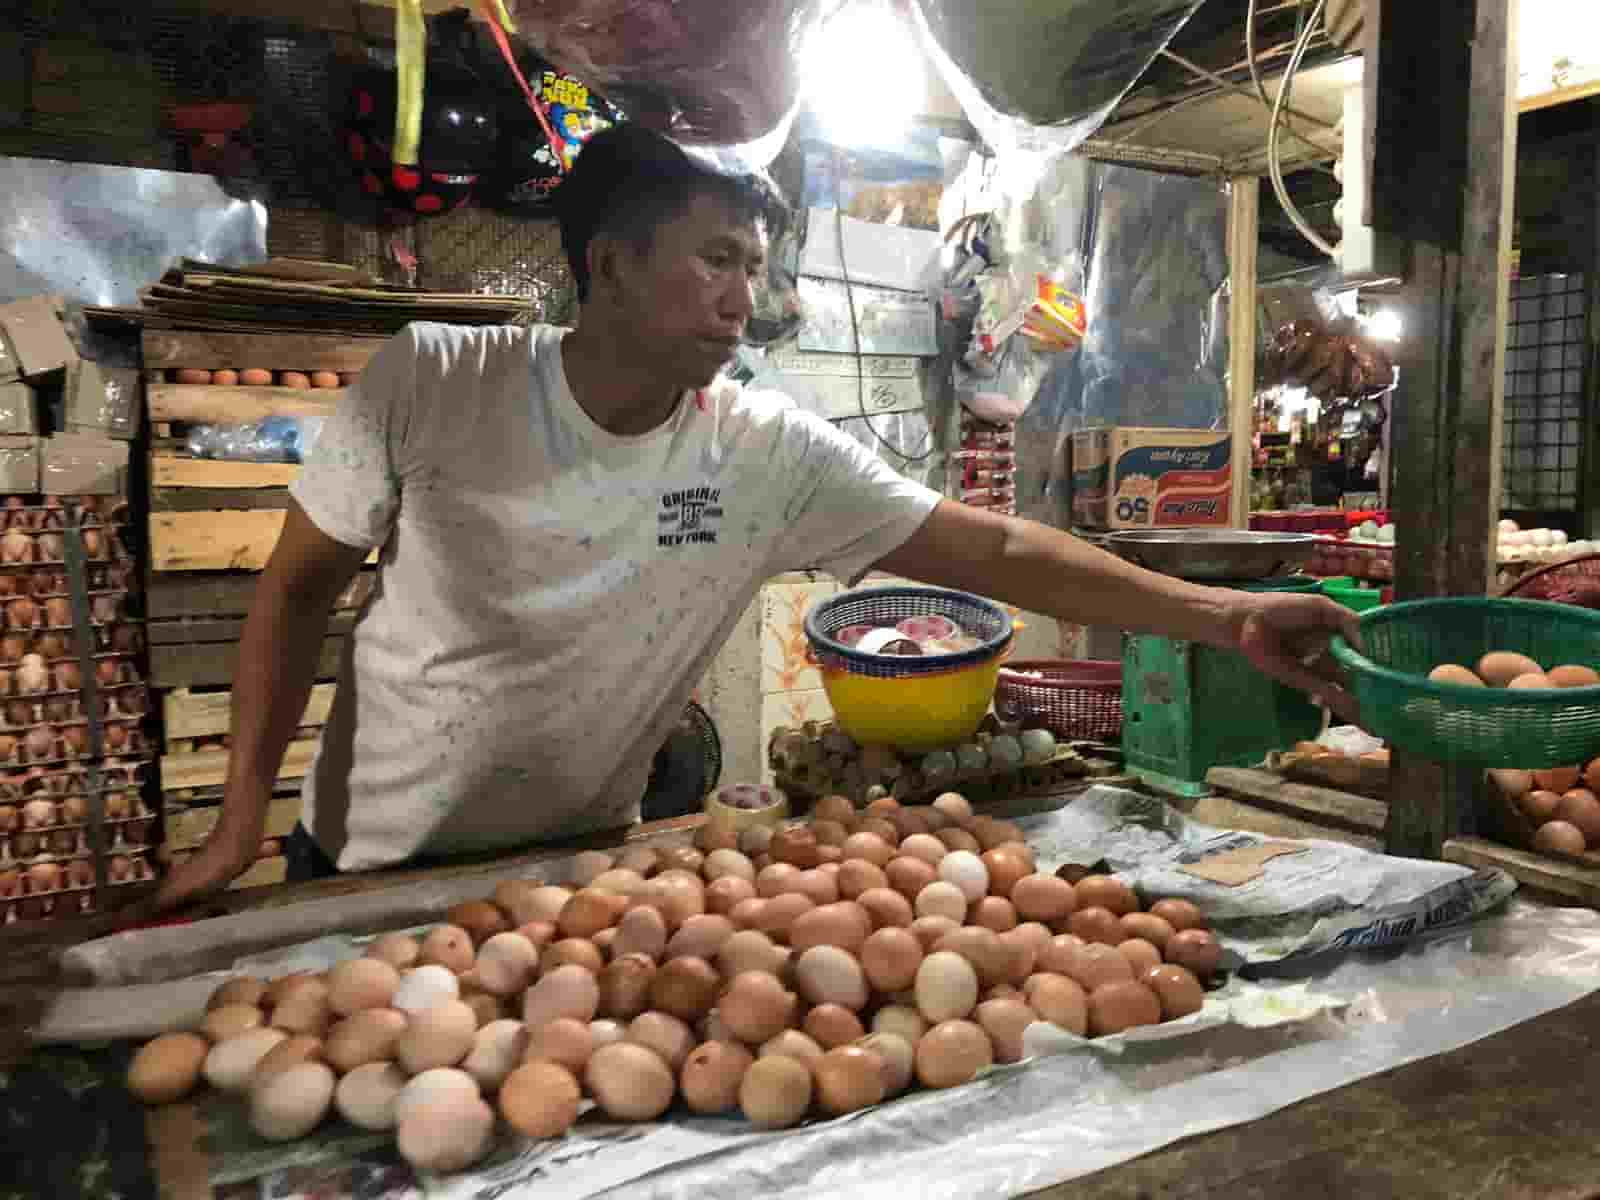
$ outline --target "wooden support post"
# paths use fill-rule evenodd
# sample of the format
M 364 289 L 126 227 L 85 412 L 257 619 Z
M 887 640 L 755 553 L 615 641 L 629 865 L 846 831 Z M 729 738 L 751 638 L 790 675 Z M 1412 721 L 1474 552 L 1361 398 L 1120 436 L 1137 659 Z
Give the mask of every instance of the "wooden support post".
M 1397 598 L 1485 594 L 1493 584 L 1493 533 L 1499 509 L 1501 418 L 1515 144 L 1516 0 L 1446 0 L 1422 6 L 1406 0 L 1382 0 L 1369 8 L 1366 80 L 1372 162 L 1369 220 L 1375 230 L 1410 241 L 1410 265 L 1400 301 L 1404 331 L 1400 357 L 1401 385 L 1393 407 L 1393 501 L 1402 533 L 1395 554 Z M 1478 772 L 1395 754 L 1386 844 L 1392 853 L 1438 858 L 1446 839 L 1472 831 Z
M 1257 251 L 1259 232 L 1259 179 L 1251 175 L 1231 178 L 1228 227 L 1229 277 L 1229 426 L 1232 436 L 1233 466 L 1232 509 L 1235 528 L 1249 528 L 1252 475 L 1257 314 Z

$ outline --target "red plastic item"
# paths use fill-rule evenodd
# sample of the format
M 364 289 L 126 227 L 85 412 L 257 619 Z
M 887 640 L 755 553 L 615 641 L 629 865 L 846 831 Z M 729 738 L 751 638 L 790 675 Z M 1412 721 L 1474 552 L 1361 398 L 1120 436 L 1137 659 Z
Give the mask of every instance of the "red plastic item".
M 1086 660 L 1023 660 L 1007 663 L 1000 671 L 993 705 L 1000 719 L 1048 729 L 1061 739 L 1113 743 L 1120 739 L 1122 727 L 1122 663 Z M 1019 677 L 1021 671 L 1040 672 L 1040 677 Z

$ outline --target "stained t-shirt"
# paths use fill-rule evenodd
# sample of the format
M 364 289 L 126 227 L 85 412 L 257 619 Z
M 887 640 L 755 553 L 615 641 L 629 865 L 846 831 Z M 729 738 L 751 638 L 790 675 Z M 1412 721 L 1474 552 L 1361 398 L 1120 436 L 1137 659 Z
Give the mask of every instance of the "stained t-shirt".
M 643 436 L 619 437 L 597 426 L 578 405 L 564 375 L 558 329 L 412 324 L 382 347 L 330 417 L 291 492 L 325 534 L 354 548 L 381 548 L 377 585 L 345 645 L 336 697 L 304 792 L 303 821 L 341 869 L 367 869 L 416 856 L 498 848 L 618 826 L 635 818 L 655 752 L 674 727 L 695 684 L 764 580 L 782 571 L 812 566 L 853 581 L 911 536 L 938 503 L 938 494 L 899 475 L 861 445 L 778 394 L 746 390 L 726 380 L 684 397 L 666 423 Z

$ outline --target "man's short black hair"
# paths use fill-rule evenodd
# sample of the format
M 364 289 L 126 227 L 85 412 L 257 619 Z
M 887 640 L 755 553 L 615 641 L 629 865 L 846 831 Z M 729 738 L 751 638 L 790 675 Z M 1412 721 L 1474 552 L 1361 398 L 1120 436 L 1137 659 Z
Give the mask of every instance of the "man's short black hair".
M 597 233 L 625 237 L 641 248 L 648 248 L 653 231 L 662 223 L 685 213 L 697 194 L 709 193 L 725 201 L 739 218 L 761 222 L 771 235 L 779 232 L 788 215 L 785 204 L 773 185 L 762 175 L 724 175 L 701 166 L 669 138 L 626 122 L 597 133 L 586 142 L 573 168 L 554 195 L 563 249 L 575 280 L 580 303 L 587 301 L 591 290 L 586 251 Z

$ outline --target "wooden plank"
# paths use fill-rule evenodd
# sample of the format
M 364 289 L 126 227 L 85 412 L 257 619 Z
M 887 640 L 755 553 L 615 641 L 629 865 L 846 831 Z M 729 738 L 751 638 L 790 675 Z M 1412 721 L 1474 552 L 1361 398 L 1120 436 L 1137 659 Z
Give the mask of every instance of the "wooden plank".
M 179 810 L 169 810 L 165 816 L 166 845 L 174 849 L 198 848 L 208 838 L 220 819 L 222 808 L 220 804 L 213 803 Z M 263 838 L 286 837 L 299 819 L 302 805 L 300 796 L 296 793 L 277 797 L 269 801 L 264 829 Z
M 202 737 L 229 733 L 231 712 L 231 691 L 221 691 L 200 693 L 187 689 L 177 689 L 163 696 L 163 722 L 167 737 Z M 326 724 L 336 690 L 335 684 L 320 684 L 313 687 L 298 725 L 305 726 Z
M 147 639 L 151 645 L 183 645 L 237 642 L 241 636 L 246 617 L 203 617 L 146 623 Z M 341 636 L 352 632 L 357 615 L 353 610 L 330 613 L 326 633 L 331 636 Z
M 1229 423 L 1232 445 L 1232 526 L 1242 529 L 1249 528 L 1254 434 L 1255 367 L 1257 327 L 1256 301 L 1257 247 L 1259 236 L 1259 179 L 1241 176 L 1229 180 L 1228 246 L 1229 260 Z
M 151 484 L 161 488 L 254 489 L 286 487 L 294 482 L 300 471 L 299 464 L 236 462 L 193 458 L 166 453 L 154 453 L 150 457 Z
M 287 510 L 291 499 L 289 489 L 285 487 L 243 488 L 180 487 L 176 488 L 151 488 L 150 493 L 151 510 L 157 512 L 202 512 L 229 509 L 267 510 Z
M 163 791 L 221 785 L 225 783 L 230 752 L 224 748 L 183 754 L 165 755 L 160 759 L 161 787 Z M 318 743 L 310 738 L 290 742 L 277 776 L 279 780 L 301 778 L 307 773 L 314 757 Z
M 287 858 L 281 855 L 259 859 L 229 884 L 229 890 L 234 890 L 283 884 L 287 877 Z
M 150 519 L 150 566 L 154 572 L 212 570 L 259 570 L 266 565 L 281 533 L 287 514 L 281 510 L 221 510 L 152 513 Z M 377 562 L 375 549 L 365 561 Z
M 1370 850 L 1381 850 L 1382 842 L 1378 837 L 1359 834 L 1298 819 L 1218 795 L 1198 799 L 1190 813 L 1196 821 L 1221 828 L 1241 830 L 1277 838 L 1332 840 Z
M 346 389 L 301 389 L 267 386 L 156 383 L 147 385 L 146 398 L 151 420 L 157 422 L 224 423 L 247 423 L 273 416 L 330 416 Z
M 224 642 L 193 645 L 152 645 L 149 650 L 151 684 L 158 688 L 209 686 L 232 686 L 235 674 L 238 650 L 238 642 Z M 315 677 L 320 680 L 335 679 L 338 674 L 343 637 L 329 637 L 324 639 Z
M 1217 767 L 1207 771 L 1206 783 L 1223 794 L 1318 825 L 1325 823 L 1357 833 L 1381 835 L 1387 823 L 1388 806 L 1385 802 L 1349 792 L 1286 780 L 1272 772 L 1247 768 Z
M 1565 860 L 1533 851 L 1520 849 L 1478 837 L 1470 836 L 1452 839 L 1444 845 L 1444 860 L 1476 868 L 1492 867 L 1504 870 L 1524 886 L 1544 894 L 1578 902 L 1589 907 L 1600 909 L 1600 853 L 1590 852 L 1583 856 L 1584 862 Z
M 1593 80 L 1588 82 L 1527 96 L 1518 101 L 1518 111 L 1524 113 L 1567 103 L 1577 102 L 1600 94 L 1600 80 Z
M 217 573 L 202 572 L 191 574 L 150 574 L 146 581 L 146 610 L 151 621 L 193 617 L 243 615 L 249 611 L 258 577 L 254 572 Z M 359 572 L 334 607 L 339 610 L 359 608 L 370 595 L 376 579 L 376 572 L 370 569 Z
M 1372 122 L 1367 149 L 1373 162 L 1369 221 L 1376 231 L 1411 239 L 1410 270 L 1396 301 L 1407 334 L 1397 349 L 1407 398 L 1393 407 L 1390 463 L 1396 464 L 1392 505 L 1420 535 L 1402 539 L 1394 551 L 1397 598 L 1484 594 L 1493 588 L 1495 564 L 1492 543 L 1500 497 L 1503 373 L 1516 130 L 1514 25 L 1511 0 L 1465 0 L 1443 7 L 1382 0 L 1365 14 L 1373 26 L 1364 76 Z M 1474 831 L 1474 791 L 1482 773 L 1425 762 L 1399 748 L 1393 754 L 1387 848 L 1396 854 L 1437 859 L 1446 840 Z M 1368 197 L 1347 197 L 1347 201 L 1369 206 Z
M 144 364 L 148 368 L 194 367 L 207 369 L 260 367 L 277 370 L 302 370 L 360 371 L 387 341 L 384 336 L 339 335 L 222 334 L 174 330 L 147 330 L 142 338 Z

